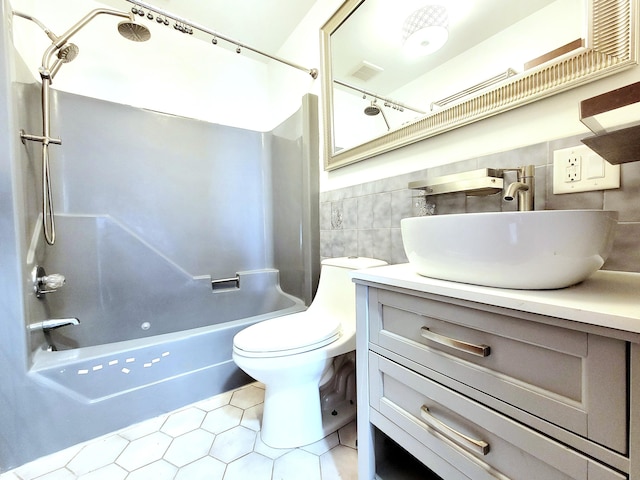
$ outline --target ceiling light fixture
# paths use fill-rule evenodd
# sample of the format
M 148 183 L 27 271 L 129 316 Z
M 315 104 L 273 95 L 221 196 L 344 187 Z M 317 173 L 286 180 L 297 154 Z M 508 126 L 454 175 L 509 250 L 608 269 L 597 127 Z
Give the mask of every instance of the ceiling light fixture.
M 446 42 L 448 38 L 448 16 L 447 9 L 441 5 L 427 5 L 410 14 L 404 22 L 403 29 L 404 47 L 408 54 L 415 56 L 422 56 L 434 53 L 441 48 Z

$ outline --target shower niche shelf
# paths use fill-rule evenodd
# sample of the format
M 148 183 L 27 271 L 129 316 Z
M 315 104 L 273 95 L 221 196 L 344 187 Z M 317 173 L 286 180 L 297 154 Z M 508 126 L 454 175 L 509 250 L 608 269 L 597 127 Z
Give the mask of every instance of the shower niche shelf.
M 580 105 L 580 121 L 596 135 L 582 139 L 582 142 L 611 164 L 619 164 L 640 161 L 640 82 L 631 84 L 582 101 Z

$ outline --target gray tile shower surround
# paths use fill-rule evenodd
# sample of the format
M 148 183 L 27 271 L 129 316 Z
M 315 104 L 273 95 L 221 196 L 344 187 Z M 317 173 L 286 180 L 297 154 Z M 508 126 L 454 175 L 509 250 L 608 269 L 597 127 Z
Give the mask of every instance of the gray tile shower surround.
M 640 162 L 621 164 L 621 189 L 554 195 L 552 190 L 553 150 L 579 145 L 583 135 L 565 139 L 552 141 L 472 159 L 321 193 L 320 198 L 320 249 L 322 258 L 356 255 L 383 259 L 393 264 L 407 262 L 400 233 L 400 220 L 407 217 L 424 215 L 516 210 L 515 202 L 504 202 L 500 194 L 483 197 L 468 197 L 461 193 L 425 197 L 407 188 L 408 183 L 428 176 L 438 176 L 488 167 L 509 168 L 530 164 L 536 165 L 535 210 L 587 209 L 603 209 L 619 211 L 619 223 L 612 253 L 603 268 L 608 270 L 640 272 Z M 515 173 L 509 172 L 506 176 L 507 181 L 513 181 Z

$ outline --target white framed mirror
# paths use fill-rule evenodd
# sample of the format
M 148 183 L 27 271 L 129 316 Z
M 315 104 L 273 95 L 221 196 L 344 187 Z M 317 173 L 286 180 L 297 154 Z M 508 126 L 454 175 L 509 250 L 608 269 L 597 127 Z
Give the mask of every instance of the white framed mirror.
M 636 64 L 637 0 L 532 0 L 524 3 L 506 0 L 346 0 L 321 29 L 322 76 L 325 140 L 325 170 L 332 170 L 483 119 L 617 72 Z M 407 48 L 413 43 L 436 51 L 427 54 L 411 54 Z M 424 32 L 432 30 L 443 32 L 444 44 L 433 47 L 437 40 Z

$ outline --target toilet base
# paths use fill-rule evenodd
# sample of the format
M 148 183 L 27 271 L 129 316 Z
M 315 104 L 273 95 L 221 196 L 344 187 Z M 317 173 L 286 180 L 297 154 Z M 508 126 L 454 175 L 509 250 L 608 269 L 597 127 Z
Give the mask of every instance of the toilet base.
M 355 419 L 356 415 L 355 378 L 355 364 L 353 352 L 338 357 L 330 364 L 325 366 L 325 374 L 330 374 L 326 382 L 320 388 L 317 381 L 297 382 L 293 384 L 272 386 L 266 385 L 261 435 L 262 441 L 267 445 L 274 448 L 293 448 L 317 442 Z
M 265 394 L 265 406 L 260 435 L 263 443 L 272 448 L 295 448 L 317 442 L 356 419 L 356 402 L 344 399 L 327 410 L 321 410 L 320 406 L 317 386 L 315 386 L 315 401 L 307 395 L 305 400 L 297 405 L 287 405 L 286 409 L 280 410 L 267 407 L 268 395 L 268 388 Z
M 261 439 L 267 445 L 273 448 L 294 448 L 316 442 L 324 437 L 324 433 L 318 386 L 317 381 L 289 388 L 270 388 L 266 385 L 263 415 L 261 430 Z M 295 398 L 295 403 L 289 400 Z

